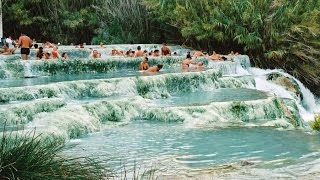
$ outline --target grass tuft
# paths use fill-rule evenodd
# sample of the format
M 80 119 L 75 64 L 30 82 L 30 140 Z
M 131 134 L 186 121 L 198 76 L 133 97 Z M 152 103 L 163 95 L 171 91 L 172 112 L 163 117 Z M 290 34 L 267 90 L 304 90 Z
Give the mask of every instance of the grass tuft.
M 314 121 L 312 121 L 310 125 L 312 129 L 319 131 L 320 131 L 320 114 L 318 114 L 317 116 L 316 114 Z
M 4 128 L 4 130 L 0 136 L 0 179 L 10 179 L 14 180 L 23 179 L 37 179 L 48 180 L 69 179 L 74 180 L 91 179 L 106 179 L 107 173 L 110 172 L 95 159 L 84 157 L 68 157 L 61 154 L 65 143 L 63 139 L 51 138 L 36 134 L 35 130 L 28 132 L 9 131 Z

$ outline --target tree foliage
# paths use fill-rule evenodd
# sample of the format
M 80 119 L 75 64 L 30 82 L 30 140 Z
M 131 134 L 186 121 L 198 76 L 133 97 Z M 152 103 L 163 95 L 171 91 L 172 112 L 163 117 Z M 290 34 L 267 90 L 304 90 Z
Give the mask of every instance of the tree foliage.
M 92 7 L 100 2 L 96 0 L 21 0 L 17 1 L 13 0 L 3 0 L 3 11 L 4 31 L 5 35 L 9 35 L 17 37 L 19 36 L 20 32 L 24 32 L 37 40 L 46 41 L 46 40 L 64 43 L 71 43 L 69 42 L 78 43 L 84 41 L 90 42 L 90 40 L 94 34 L 94 30 L 99 27 L 99 19 L 96 15 L 96 10 Z

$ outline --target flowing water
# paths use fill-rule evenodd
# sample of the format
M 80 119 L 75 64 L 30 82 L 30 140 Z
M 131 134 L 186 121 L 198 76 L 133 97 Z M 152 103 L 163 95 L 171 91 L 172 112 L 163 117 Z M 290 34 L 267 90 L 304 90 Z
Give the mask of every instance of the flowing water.
M 59 47 L 60 53 L 67 52 L 72 59 L 42 61 L 36 60 L 20 61 L 18 55 L 0 56 L 0 124 L 6 124 L 10 127 L 32 128 L 36 127 L 37 131 L 53 137 L 67 139 L 67 147 L 63 153 L 73 155 L 97 156 L 109 167 L 115 170 L 119 179 L 125 168 L 129 176 L 139 166 L 141 171 L 156 170 L 155 175 L 163 179 L 239 179 L 258 178 L 262 179 L 279 178 L 298 178 L 317 179 L 320 175 L 319 165 L 320 147 L 319 135 L 309 129 L 309 122 L 313 119 L 314 113 L 320 113 L 319 102 L 301 82 L 281 70 L 264 70 L 250 67 L 249 57 L 245 55 L 230 57 L 234 61 L 214 62 L 210 61 L 203 57 L 195 60 L 205 62 L 206 69 L 202 71 L 191 69 L 186 72 L 181 70 L 181 61 L 190 49 L 179 46 L 172 46 L 172 51 L 177 52 L 177 56 L 149 58 L 150 65 L 165 64 L 161 73 L 144 73 L 136 70 L 142 58 L 110 57 L 112 47 L 124 50 L 135 49 L 137 45 L 110 45 L 103 48 L 96 46 L 89 46 L 83 49 L 66 46 Z M 102 53 L 102 59 L 89 61 L 90 48 L 97 49 Z M 160 49 L 160 44 L 140 45 L 147 50 Z

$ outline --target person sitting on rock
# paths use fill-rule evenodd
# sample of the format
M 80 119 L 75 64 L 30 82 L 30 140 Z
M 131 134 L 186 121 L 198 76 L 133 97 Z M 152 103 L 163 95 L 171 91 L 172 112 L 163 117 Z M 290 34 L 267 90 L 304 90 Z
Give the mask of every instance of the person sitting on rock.
M 8 44 L 6 42 L 3 46 L 3 50 L 2 55 L 10 55 L 14 54 L 14 53 L 16 49 L 17 48 L 9 48 Z
M 212 55 L 208 57 L 209 59 L 214 61 L 218 61 L 222 60 L 222 56 L 219 54 L 217 54 L 214 50 Z
M 149 68 L 148 59 L 149 58 L 145 57 L 142 62 L 141 62 L 139 66 L 139 70 L 148 70 Z

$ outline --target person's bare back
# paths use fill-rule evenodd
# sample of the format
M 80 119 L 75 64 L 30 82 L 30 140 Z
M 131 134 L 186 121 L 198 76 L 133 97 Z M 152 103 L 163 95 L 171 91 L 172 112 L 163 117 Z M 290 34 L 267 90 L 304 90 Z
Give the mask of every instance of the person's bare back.
M 29 37 L 25 35 L 21 35 L 19 39 L 19 44 L 21 48 L 30 48 L 31 44 L 32 46 L 32 41 Z
M 18 43 L 21 48 L 21 56 L 22 60 L 28 60 L 28 56 L 30 53 L 30 47 L 32 46 L 32 42 L 31 38 L 30 38 L 24 34 L 22 32 L 21 35 L 19 38 L 19 39 Z
M 139 50 L 135 52 L 135 57 L 143 57 L 144 56 L 144 52 L 140 50 Z

